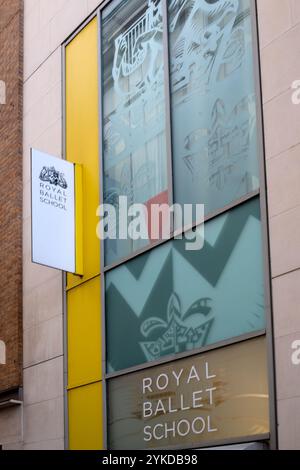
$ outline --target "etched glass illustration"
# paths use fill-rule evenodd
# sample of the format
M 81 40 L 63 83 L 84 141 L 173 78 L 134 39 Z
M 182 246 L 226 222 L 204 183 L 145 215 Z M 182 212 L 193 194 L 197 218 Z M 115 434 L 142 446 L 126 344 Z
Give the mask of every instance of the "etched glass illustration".
M 156 0 L 136 0 L 126 1 L 114 0 L 104 9 L 102 17 L 103 107 L 104 171 L 104 202 L 114 205 L 118 211 L 119 196 L 128 196 L 128 206 L 134 203 L 142 203 L 148 206 L 152 203 L 168 203 L 168 197 L 165 122 L 164 72 L 162 34 L 162 11 L 161 2 Z M 105 263 L 109 264 L 126 256 L 148 244 L 148 240 L 122 240 L 105 240 Z
M 193 350 L 220 341 L 265 328 L 264 299 L 264 291 L 260 213 L 258 197 L 206 223 L 205 245 L 201 251 L 186 251 L 185 240 L 172 240 L 106 273 L 106 319 L 107 365 L 108 371 L 116 371 L 147 362 L 157 360 L 165 356 Z
M 250 0 L 173 0 L 169 2 L 169 26 L 172 108 L 173 142 L 173 168 L 175 201 L 181 203 L 204 203 L 208 214 L 259 188 L 259 174 L 257 158 L 256 108 L 254 79 Z

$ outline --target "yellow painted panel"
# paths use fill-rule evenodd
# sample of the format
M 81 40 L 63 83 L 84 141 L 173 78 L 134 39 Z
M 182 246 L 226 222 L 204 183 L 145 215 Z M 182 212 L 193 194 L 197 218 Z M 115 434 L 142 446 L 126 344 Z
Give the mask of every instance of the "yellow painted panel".
M 97 383 L 71 390 L 68 393 L 69 421 L 69 446 L 70 450 L 102 450 L 103 448 L 102 410 L 102 383 Z
M 76 205 L 75 203 L 76 231 L 76 273 L 82 276 L 84 272 L 83 269 L 83 190 L 83 167 L 79 164 L 75 164 L 75 197 Z
M 97 18 L 95 18 L 74 38 L 66 48 L 66 159 L 76 163 L 82 164 L 83 172 L 83 267 L 84 277 L 68 275 L 68 288 L 82 283 L 100 273 L 100 242 L 96 235 L 96 229 L 97 223 L 96 210 L 99 204 L 99 154 L 98 139 L 99 135 L 98 126 L 98 61 Z
M 102 365 L 101 360 L 102 356 L 101 345 L 101 311 L 100 298 L 101 294 L 100 289 L 100 275 L 82 285 L 74 288 L 67 292 L 68 317 L 68 387 L 71 388 L 81 385 L 101 380 L 102 376 Z

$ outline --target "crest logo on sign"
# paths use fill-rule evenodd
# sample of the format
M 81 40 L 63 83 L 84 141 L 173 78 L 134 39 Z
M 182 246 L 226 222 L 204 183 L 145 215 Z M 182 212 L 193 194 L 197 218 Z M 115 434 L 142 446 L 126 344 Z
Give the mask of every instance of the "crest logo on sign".
M 32 225 L 32 262 L 56 269 L 72 273 L 76 272 L 75 214 L 75 164 L 41 151 L 35 149 L 31 149 L 31 203 L 32 215 L 31 219 Z
M 68 185 L 65 179 L 64 174 L 56 170 L 55 167 L 46 167 L 44 166 L 41 172 L 39 177 L 41 181 L 50 183 L 51 184 L 56 186 L 60 186 L 63 189 L 67 189 Z

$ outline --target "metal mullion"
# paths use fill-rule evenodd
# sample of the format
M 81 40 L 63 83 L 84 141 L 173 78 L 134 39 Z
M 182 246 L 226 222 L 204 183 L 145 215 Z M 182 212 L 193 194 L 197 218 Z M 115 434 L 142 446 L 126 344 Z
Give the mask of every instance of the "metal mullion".
M 107 373 L 105 377 L 107 381 L 129 374 L 137 372 L 141 372 L 158 366 L 165 365 L 185 359 L 190 357 L 194 357 L 208 352 L 213 351 L 257 338 L 266 336 L 266 330 L 262 329 L 254 332 L 246 333 L 236 337 L 232 337 L 203 347 L 180 353 L 169 355 L 161 358 L 155 361 L 148 362 L 115 372 L 111 373 Z
M 64 39 L 63 46 L 66 48 L 77 36 L 91 21 L 97 17 L 97 11 L 94 11 L 68 36 L 65 40 Z
M 98 13 L 102 11 L 112 0 L 105 0 L 101 2 L 99 6 L 95 8 L 83 22 L 73 30 L 73 32 L 63 41 L 62 45 L 65 47 L 74 39 L 75 39 L 78 34 L 94 19 L 98 17 Z
M 168 198 L 169 208 L 173 205 L 174 201 L 173 186 L 173 175 L 172 152 L 172 136 L 171 113 L 171 95 L 170 72 L 169 38 L 168 15 L 168 7 L 167 0 L 162 0 L 163 20 L 163 51 L 164 73 L 164 91 L 165 113 L 165 129 L 166 139 L 167 161 L 167 169 L 168 191 Z M 171 219 L 170 230 L 172 234 L 174 230 L 174 213 Z
M 147 246 L 135 251 L 135 252 L 103 268 L 105 273 L 106 273 L 146 253 L 157 247 L 174 240 L 174 236 L 178 237 L 177 236 L 181 233 L 183 236 L 185 232 L 183 228 L 181 232 L 176 230 L 176 232 L 172 231 L 169 238 L 165 240 L 158 240 L 157 242 L 149 244 Z M 237 199 L 225 206 L 215 211 L 208 214 L 204 217 L 204 224 L 218 217 L 227 213 L 252 199 L 257 198 L 260 194 L 260 190 L 258 189 L 241 197 Z M 199 225 L 195 221 L 191 226 L 189 230 L 195 229 Z
M 106 376 L 106 325 L 105 302 L 105 280 L 104 267 L 105 263 L 104 240 L 102 237 L 100 243 L 100 290 L 101 296 L 100 300 L 101 310 L 101 330 L 100 334 L 102 345 L 102 409 L 103 417 L 102 421 L 103 441 L 103 446 L 105 450 L 108 448 L 108 443 L 107 432 L 108 428 L 107 424 L 107 399 Z M 104 202 L 104 191 L 103 176 L 104 172 L 103 159 L 104 150 L 103 113 L 103 93 L 102 80 L 103 76 L 102 45 L 102 30 L 101 26 L 102 16 L 102 9 L 100 8 L 97 13 L 97 18 L 98 22 L 97 26 L 98 30 L 98 115 L 99 127 L 98 131 L 99 153 L 99 202 L 101 206 Z
M 64 448 L 69 450 L 69 423 L 68 400 L 68 320 L 67 287 L 67 272 L 62 272 L 62 286 L 63 290 L 62 294 L 63 300 L 63 355 L 63 374 L 64 402 Z M 66 160 L 66 46 L 65 42 L 61 48 L 62 84 L 62 154 L 62 158 Z
M 256 0 L 252 0 L 250 4 L 252 27 L 253 56 L 254 68 L 254 79 L 256 90 L 257 131 L 258 133 L 258 157 L 260 173 L 260 179 L 261 193 L 260 198 L 261 226 L 263 242 L 263 254 L 265 290 L 265 312 L 267 335 L 268 376 L 269 390 L 270 439 L 270 446 L 272 450 L 277 449 L 278 445 L 277 415 L 276 398 L 276 379 L 274 345 L 274 332 L 273 319 L 271 267 L 270 254 L 269 229 L 267 187 L 265 153 L 264 122 L 262 103 L 261 74 L 260 51 L 257 4 Z
M 263 433 L 265 434 L 253 435 L 248 435 L 240 438 L 236 437 L 230 438 L 230 437 L 213 441 L 204 441 L 198 444 L 180 444 L 167 447 L 167 451 L 178 450 L 191 450 L 189 449 L 201 450 L 210 449 L 216 447 L 222 447 L 232 445 L 244 444 L 263 441 L 268 441 L 270 437 L 270 433 Z M 166 448 L 158 447 L 154 451 L 166 450 Z

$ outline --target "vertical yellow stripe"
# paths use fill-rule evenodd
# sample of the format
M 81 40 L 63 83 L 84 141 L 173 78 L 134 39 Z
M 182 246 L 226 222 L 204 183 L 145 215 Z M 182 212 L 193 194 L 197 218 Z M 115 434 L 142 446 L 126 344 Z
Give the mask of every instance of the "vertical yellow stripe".
M 83 276 L 84 272 L 83 261 L 83 190 L 83 169 L 82 165 L 76 164 L 75 167 L 75 198 L 76 204 L 75 209 L 76 229 L 75 227 L 76 235 L 76 274 Z
M 101 380 L 101 340 L 100 336 L 101 332 L 100 300 L 100 279 L 99 276 L 92 280 L 72 289 L 67 292 L 68 320 L 68 387 L 71 388 Z
M 84 276 L 67 275 L 67 323 L 68 345 L 68 401 L 69 423 L 69 449 L 101 449 L 103 440 L 102 431 L 102 383 L 101 356 L 100 257 L 100 243 L 96 235 L 96 227 L 97 223 L 96 212 L 99 202 L 99 161 L 98 150 L 99 146 L 98 125 L 98 39 L 97 19 L 93 19 L 66 47 L 66 155 L 68 160 L 76 163 L 76 231 L 76 272 Z
M 81 280 L 78 276 L 68 275 L 67 283 L 69 288 L 91 279 L 92 277 L 100 274 L 100 244 L 96 234 L 97 221 L 96 211 L 99 204 L 99 163 L 98 152 L 99 148 L 98 125 L 98 58 L 97 19 L 94 19 L 73 39 L 66 49 L 66 156 L 68 160 L 82 165 L 83 205 L 82 209 L 83 219 L 83 267 L 84 275 Z
M 99 450 L 103 446 L 102 441 L 102 434 L 101 430 L 102 426 L 102 409 L 99 402 L 99 398 L 102 394 L 102 383 L 97 383 L 74 389 L 69 392 L 69 447 L 73 450 Z

